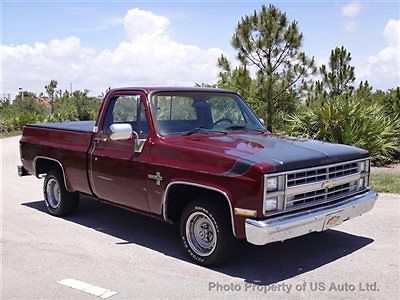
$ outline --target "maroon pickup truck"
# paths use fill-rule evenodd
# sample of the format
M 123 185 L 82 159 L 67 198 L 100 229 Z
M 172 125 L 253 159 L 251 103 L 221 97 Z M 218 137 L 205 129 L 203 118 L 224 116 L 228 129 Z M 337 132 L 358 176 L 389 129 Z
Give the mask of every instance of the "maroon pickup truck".
M 17 167 L 21 176 L 30 174 L 44 178 L 44 199 L 50 213 L 59 217 L 77 210 L 80 195 L 87 195 L 102 201 L 164 220 L 179 225 L 181 239 L 185 250 L 198 264 L 209 265 L 219 263 L 233 253 L 234 246 L 241 238 L 258 245 L 285 240 L 312 232 L 323 231 L 371 210 L 376 202 L 377 194 L 368 189 L 370 164 L 369 152 L 358 148 L 310 140 L 271 135 L 238 94 L 227 90 L 202 88 L 123 88 L 110 90 L 104 98 L 96 121 L 33 124 L 25 125 L 20 143 L 22 166 Z

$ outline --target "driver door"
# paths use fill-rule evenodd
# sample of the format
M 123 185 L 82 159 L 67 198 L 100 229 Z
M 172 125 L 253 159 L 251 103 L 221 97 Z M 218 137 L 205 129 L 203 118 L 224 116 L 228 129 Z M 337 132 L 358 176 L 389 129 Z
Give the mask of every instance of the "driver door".
M 145 94 L 138 92 L 121 95 L 114 95 L 109 102 L 105 117 L 102 126 L 95 135 L 92 144 L 89 161 L 90 165 L 89 170 L 91 185 L 94 193 L 98 198 L 131 208 L 144 211 L 148 211 L 146 184 L 147 172 L 147 164 L 150 154 L 149 143 L 146 141 L 141 153 L 135 153 L 135 139 L 134 135 L 130 138 L 126 140 L 113 140 L 109 138 L 110 130 L 110 125 L 117 123 L 127 123 L 131 125 L 132 129 L 138 133 L 141 139 L 146 139 L 149 133 L 149 128 L 143 102 Z

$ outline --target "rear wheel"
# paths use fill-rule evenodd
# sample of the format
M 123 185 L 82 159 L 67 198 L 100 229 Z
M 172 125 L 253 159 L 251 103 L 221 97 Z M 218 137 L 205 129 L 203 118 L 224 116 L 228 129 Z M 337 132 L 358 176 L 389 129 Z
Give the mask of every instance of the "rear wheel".
M 57 170 L 50 170 L 45 177 L 43 189 L 45 202 L 49 212 L 53 215 L 57 216 L 61 216 L 72 213 L 78 208 L 79 202 L 79 197 L 78 193 L 68 192 L 65 187 L 64 179 L 61 172 Z
M 180 237 L 186 251 L 195 262 L 202 265 L 215 265 L 223 262 L 233 254 L 237 242 L 233 235 L 230 219 L 221 206 L 209 203 L 204 200 L 197 200 L 188 204 L 181 215 L 180 230 Z

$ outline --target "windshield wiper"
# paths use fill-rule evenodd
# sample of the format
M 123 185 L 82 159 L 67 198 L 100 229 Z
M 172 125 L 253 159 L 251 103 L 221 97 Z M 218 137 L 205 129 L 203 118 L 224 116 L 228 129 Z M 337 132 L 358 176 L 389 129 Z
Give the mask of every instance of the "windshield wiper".
M 200 132 L 201 131 L 205 130 L 205 126 L 199 126 L 201 127 L 197 127 L 189 131 L 182 135 L 186 136 L 196 133 Z
M 268 133 L 268 131 L 266 130 L 255 128 L 249 128 L 243 125 L 231 125 L 233 126 L 229 126 L 224 129 L 231 130 L 241 130 L 252 131 L 256 131 L 262 133 Z
M 197 133 L 219 133 L 228 134 L 224 131 L 214 130 L 206 128 L 204 127 L 206 126 L 199 126 L 201 127 L 197 127 L 183 134 L 183 136 L 186 136 L 191 135 Z
M 232 130 L 236 130 L 247 129 L 247 127 L 242 125 L 231 125 L 233 126 L 229 126 L 224 129 Z

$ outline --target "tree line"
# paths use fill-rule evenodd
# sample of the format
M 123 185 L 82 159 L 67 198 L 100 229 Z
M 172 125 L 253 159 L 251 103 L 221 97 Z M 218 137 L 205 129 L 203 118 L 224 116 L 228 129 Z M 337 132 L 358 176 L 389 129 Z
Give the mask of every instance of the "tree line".
M 0 131 L 3 132 L 17 131 L 22 130 L 23 126 L 28 123 L 55 122 L 86 120 L 92 120 L 96 118 L 98 109 L 101 103 L 102 95 L 97 97 L 88 96 L 89 90 L 78 90 L 72 91 L 57 89 L 58 81 L 52 80 L 44 88 L 47 95 L 42 94 L 38 95 L 32 92 L 22 91 L 17 95 L 12 103 L 9 101 L 0 101 Z

